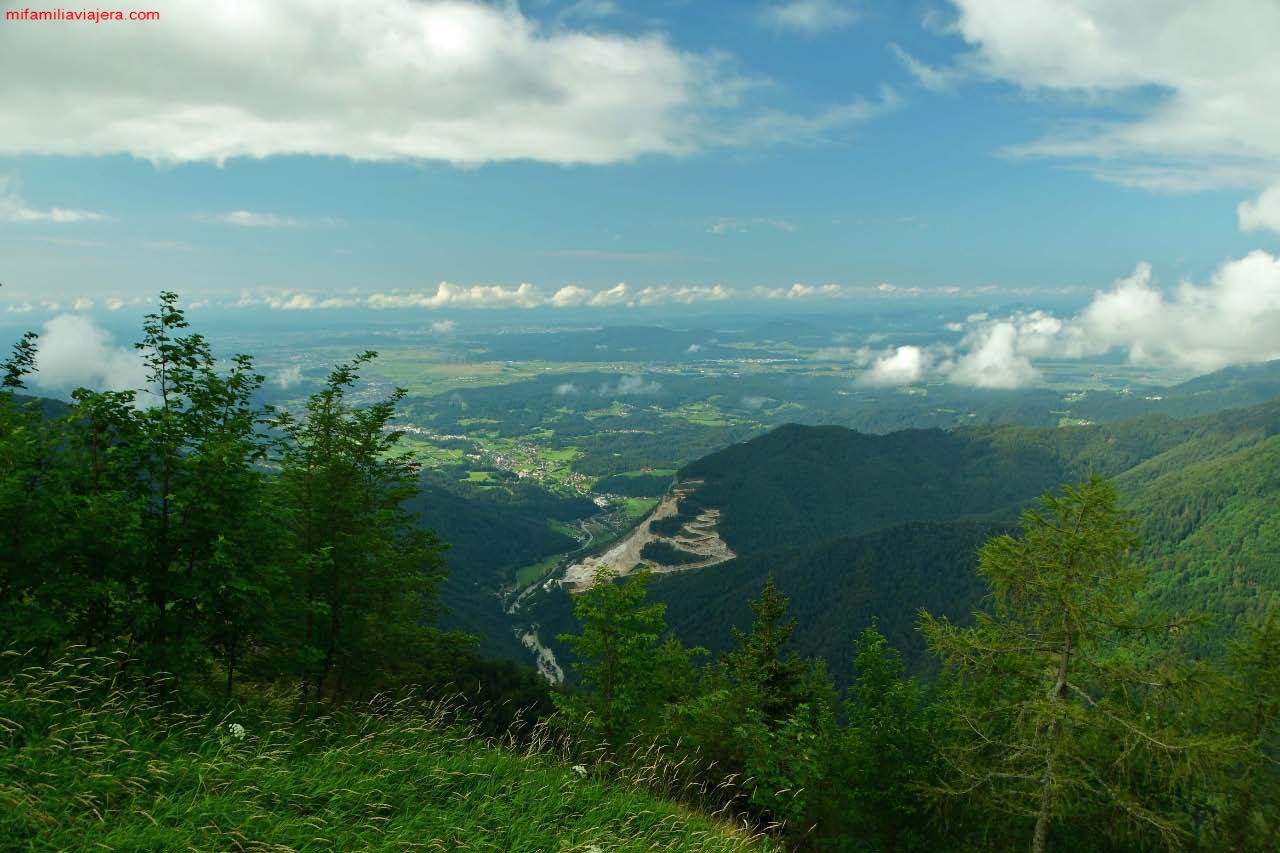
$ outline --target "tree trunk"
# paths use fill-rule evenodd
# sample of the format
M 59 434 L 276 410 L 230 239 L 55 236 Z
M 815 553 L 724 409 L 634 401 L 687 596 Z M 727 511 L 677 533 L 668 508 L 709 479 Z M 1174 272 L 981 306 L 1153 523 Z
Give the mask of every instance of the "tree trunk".
M 1060 721 L 1055 720 L 1050 726 L 1045 770 L 1042 780 L 1041 800 L 1033 838 L 1033 853 L 1046 853 L 1048 831 L 1053 809 L 1054 761 L 1057 743 L 1063 733 Z M 1055 705 L 1065 699 L 1069 670 L 1069 663 L 1073 648 L 1072 637 L 1068 631 L 1061 654 L 1056 681 L 1049 695 L 1050 705 Z

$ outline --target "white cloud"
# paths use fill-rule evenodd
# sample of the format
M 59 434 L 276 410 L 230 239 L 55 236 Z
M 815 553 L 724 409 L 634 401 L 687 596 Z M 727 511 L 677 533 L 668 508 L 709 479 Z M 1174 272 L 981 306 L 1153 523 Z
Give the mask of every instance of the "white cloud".
M 857 22 L 860 16 L 851 3 L 844 0 L 788 0 L 765 8 L 761 13 L 762 20 L 767 24 L 776 28 L 812 34 L 847 27 Z
M 1097 97 L 1117 93 L 1140 93 L 1154 102 L 1133 119 L 1094 122 L 1015 148 L 1018 153 L 1072 158 L 1090 162 L 1100 177 L 1160 190 L 1236 187 L 1256 188 L 1274 182 L 1280 174 L 1280 111 L 1275 108 L 1280 78 L 1280 56 L 1274 36 L 1280 31 L 1280 5 L 1272 0 L 1225 0 L 1221 2 L 1174 2 L 1155 0 L 951 0 L 957 11 L 954 30 L 975 48 L 966 62 L 975 72 L 1010 81 L 1028 90 L 1053 90 Z
M 239 307 L 249 307 L 264 306 L 273 310 L 298 311 L 321 310 L 353 307 L 359 303 L 352 297 L 334 296 L 318 298 L 314 295 L 300 291 L 284 290 L 277 291 L 259 290 L 257 291 L 244 291 L 235 305 Z
M 1276 183 L 1262 192 L 1255 201 L 1245 201 L 1238 206 L 1238 220 L 1240 229 L 1247 232 L 1252 232 L 1268 230 L 1280 234 L 1280 183 Z
M 968 347 L 968 351 L 957 360 L 948 377 L 955 384 L 988 389 L 1004 389 L 1017 388 L 1034 383 L 1040 376 L 1027 355 L 1019 351 L 1019 338 L 1015 323 L 1002 321 L 985 325 L 966 338 L 962 345 Z
M 918 346 L 899 346 L 890 352 L 879 357 L 872 363 L 869 369 L 858 377 L 859 384 L 874 386 L 902 386 L 918 382 L 923 376 L 927 366 L 924 351 Z
M 628 375 L 620 378 L 616 385 L 603 384 L 597 390 L 598 395 L 615 397 L 624 396 L 651 396 L 661 391 L 662 386 L 658 381 L 648 380 L 639 375 Z
M 94 305 L 94 301 L 87 297 L 78 297 L 73 301 L 72 310 L 79 312 L 91 310 Z
M 436 334 L 445 335 L 452 334 L 456 328 L 456 322 L 452 320 L 435 321 L 431 325 L 431 330 Z
M 701 351 L 702 348 L 699 344 L 693 343 L 686 349 L 686 353 L 691 354 L 695 354 Z
M 31 208 L 22 196 L 18 182 L 10 177 L 0 176 L 0 222 L 23 224 L 45 223 L 60 224 L 101 221 L 109 219 L 106 215 L 91 211 L 54 207 L 43 210 Z M 5 120 L 0 117 L 0 125 Z
M 302 368 L 300 365 L 292 365 L 281 369 L 274 374 L 270 380 L 272 384 L 282 389 L 287 389 L 292 388 L 298 385 L 303 381 Z
M 859 120 L 843 106 L 816 116 L 767 115 L 767 139 L 742 99 L 761 82 L 735 73 L 728 58 L 717 52 L 685 52 L 661 32 L 631 35 L 601 31 L 615 3 L 587 0 L 550 26 L 524 14 L 516 0 L 276 0 L 264 4 L 236 0 L 168 0 L 162 21 L 136 26 L 27 26 L 4 46 L 7 65 L 27 70 L 22 85 L 0 88 L 0 156 L 29 155 L 95 156 L 125 154 L 159 163 L 211 162 L 282 155 L 336 156 L 369 161 L 445 161 L 463 166 L 522 159 L 573 165 L 627 162 L 643 155 L 683 155 L 708 147 L 808 138 L 835 125 Z M 571 19 L 592 21 L 589 27 L 574 29 Z M 816 8 L 836 4 L 809 0 Z
M 1014 388 L 1034 383 L 1039 377 L 1033 358 L 1077 359 L 1118 351 L 1124 352 L 1131 363 L 1175 367 L 1205 373 L 1233 364 L 1280 359 L 1280 259 L 1260 250 L 1239 259 L 1224 263 L 1203 286 L 1184 281 L 1169 295 L 1155 285 L 1151 267 L 1144 263 L 1110 289 L 1096 293 L 1089 305 L 1076 316 L 1064 320 L 1044 311 L 1020 312 L 1004 318 L 992 318 L 984 314 L 971 315 L 966 322 L 967 333 L 959 344 L 954 365 L 945 370 L 950 382 L 984 388 Z
M 555 395 L 560 396 L 571 396 L 579 393 L 578 387 L 572 383 L 560 383 L 554 390 Z
M 46 321 L 37 344 L 36 372 L 32 383 L 47 390 L 65 391 L 83 386 L 98 390 L 119 390 L 142 389 L 145 383 L 145 368 L 139 354 L 131 347 L 122 347 L 115 344 L 110 334 L 82 315 L 63 314 Z
M 409 292 L 393 291 L 385 293 L 375 293 L 365 298 L 365 302 L 369 307 L 378 309 L 415 307 L 424 308 L 462 307 L 471 308 L 527 308 L 536 307 L 545 301 L 541 291 L 530 283 L 523 283 L 517 286 L 489 285 L 459 285 L 448 282 L 440 282 L 434 292 Z
M 206 221 L 249 228 L 294 228 L 299 227 L 304 223 L 295 218 L 279 216 L 271 213 L 255 212 L 244 210 L 237 210 L 228 212 L 198 217 Z

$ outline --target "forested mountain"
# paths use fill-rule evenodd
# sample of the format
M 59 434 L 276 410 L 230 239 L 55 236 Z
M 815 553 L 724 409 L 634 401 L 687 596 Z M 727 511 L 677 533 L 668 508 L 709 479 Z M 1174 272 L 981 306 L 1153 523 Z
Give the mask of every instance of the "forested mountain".
M 874 621 L 913 667 L 924 665 L 924 642 L 914 627 L 921 606 L 964 622 L 983 602 L 973 574 L 979 545 L 994 532 L 1013 528 L 1019 512 L 1046 489 L 1096 473 L 1116 478 L 1123 505 L 1133 510 L 1141 529 L 1141 558 L 1153 572 L 1152 600 L 1162 606 L 1203 609 L 1216 620 L 1211 636 L 1225 636 L 1265 611 L 1280 594 L 1280 422 L 1280 398 L 1256 406 L 1183 419 L 1155 413 L 1111 424 L 1052 428 L 985 426 L 953 430 L 912 430 L 873 436 L 838 427 L 786 426 L 702 458 L 681 470 L 680 480 L 702 482 L 686 499 L 688 512 L 707 507 L 721 510 L 720 535 L 739 557 L 704 569 L 661 575 L 653 585 L 653 596 L 667 604 L 670 625 L 682 639 L 716 650 L 726 646 L 729 625 L 744 627 L 750 617 L 746 603 L 770 574 L 790 596 L 798 621 L 793 648 L 828 660 L 837 683 L 848 683 L 853 637 Z M 570 601 L 560 592 L 541 602 L 537 617 L 551 627 L 565 624 Z

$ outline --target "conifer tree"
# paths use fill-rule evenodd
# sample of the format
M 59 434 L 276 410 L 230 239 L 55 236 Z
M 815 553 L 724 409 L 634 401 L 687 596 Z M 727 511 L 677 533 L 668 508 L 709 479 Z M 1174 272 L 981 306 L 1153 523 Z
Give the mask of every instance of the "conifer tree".
M 901 657 L 874 625 L 865 629 L 857 640 L 855 662 L 857 681 L 850 689 L 845 708 L 846 725 L 841 735 L 841 748 L 836 759 L 836 784 L 830 795 L 841 810 L 839 818 L 866 849 L 889 851 L 920 848 L 923 837 L 919 826 L 927 810 L 919 788 L 933 776 L 932 726 L 923 690 L 914 680 L 906 679 Z
M 1106 824 L 1113 838 L 1126 833 L 1136 841 L 1152 837 L 1173 846 L 1187 837 L 1190 821 L 1176 793 L 1190 791 L 1201 774 L 1213 771 L 1226 744 L 1215 736 L 1191 734 L 1177 708 L 1189 702 L 1197 681 L 1186 667 L 1157 658 L 1176 626 L 1144 619 L 1137 608 L 1144 578 L 1131 554 L 1136 543 L 1131 519 L 1119 509 L 1113 485 L 1096 476 L 1077 486 L 1042 498 L 1043 509 L 1024 512 L 1022 536 L 999 535 L 981 548 L 979 572 L 991 586 L 994 613 L 979 613 L 974 627 L 963 628 L 925 614 L 922 627 L 932 648 L 960 686 L 950 707 L 954 740 L 942 752 L 950 773 L 941 793 L 978 796 L 995 809 L 1027 820 L 1032 851 L 1044 853 L 1055 836 L 1064 850 L 1084 847 L 1082 835 Z

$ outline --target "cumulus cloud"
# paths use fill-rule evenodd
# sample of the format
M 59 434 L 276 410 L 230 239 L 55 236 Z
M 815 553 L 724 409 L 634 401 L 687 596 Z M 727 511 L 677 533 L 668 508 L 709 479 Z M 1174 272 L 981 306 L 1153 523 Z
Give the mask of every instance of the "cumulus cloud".
M 974 47 L 966 62 L 973 71 L 1032 90 L 1053 90 L 1101 95 L 1139 90 L 1153 101 L 1134 118 L 1099 122 L 1073 128 L 1014 149 L 1025 154 L 1065 157 L 1092 161 L 1098 176 L 1134 185 L 1163 190 L 1239 187 L 1255 188 L 1274 182 L 1280 173 L 1280 111 L 1275 108 L 1280 59 L 1273 36 L 1280 31 L 1280 5 L 1271 0 L 1233 0 L 1228 4 L 1139 0 L 1120 3 L 1089 0 L 951 0 L 957 11 L 953 30 Z
M 1247 232 L 1270 231 L 1280 234 L 1280 182 L 1265 190 L 1253 201 L 1242 202 L 1238 208 L 1238 220 L 1240 229 Z
M 969 335 L 962 344 L 967 350 L 955 363 L 948 375 L 949 381 L 961 385 L 989 389 L 1010 389 L 1030 385 L 1040 378 L 1040 374 L 1031 363 L 1029 356 L 1021 351 L 1017 325 L 1013 322 L 997 321 L 983 326 Z
M 0 222 L 23 224 L 45 223 L 50 224 L 65 224 L 86 222 L 103 221 L 109 219 L 106 215 L 92 211 L 54 207 L 46 209 L 36 209 L 29 206 L 22 194 L 18 182 L 10 177 L 0 176 Z M 5 120 L 0 117 L 0 124 Z
M 1131 363 L 1211 372 L 1227 365 L 1280 359 L 1280 259 L 1260 250 L 1222 265 L 1204 285 L 1183 281 L 1169 294 L 1156 286 L 1150 264 L 1139 264 L 1133 274 L 1116 282 L 1110 289 L 1096 293 L 1089 305 L 1074 317 L 1063 319 L 1044 311 L 1021 312 L 997 319 L 984 314 L 971 315 L 964 324 L 967 331 L 957 348 L 954 364 L 944 370 L 950 382 L 984 388 L 1016 388 L 1036 382 L 1040 376 L 1032 361 L 1038 358 L 1073 359 L 1097 356 L 1115 351 L 1124 352 Z
M 663 386 L 656 381 L 646 379 L 640 375 L 629 375 L 621 377 L 617 383 L 613 385 L 607 384 L 601 385 L 597 392 L 601 396 L 619 397 L 626 396 L 649 396 L 659 393 Z
M 973 290 L 950 287 L 904 287 L 888 284 L 871 287 L 854 285 L 794 283 L 788 287 L 757 286 L 739 289 L 719 284 L 687 285 L 662 284 L 636 287 L 622 281 L 608 288 L 594 289 L 571 284 L 549 291 L 527 282 L 516 285 L 498 284 L 460 284 L 444 281 L 431 288 L 365 292 L 355 288 L 325 292 L 265 287 L 244 289 L 236 299 L 219 303 L 226 308 L 264 308 L 281 311 L 308 311 L 361 308 L 380 310 L 409 309 L 504 309 L 642 307 L 724 302 L 731 300 L 811 300 L 909 298 L 924 296 L 952 297 L 996 294 L 1027 296 L 1039 292 L 1033 289 L 983 287 Z M 135 298 L 127 303 L 114 296 L 100 300 L 110 311 L 149 300 Z M 58 311 L 57 303 L 39 303 L 51 311 Z M 446 333 L 446 326 L 431 326 L 436 333 Z M 207 299 L 197 304 L 209 304 Z
M 566 382 L 560 384 L 555 387 L 554 392 L 556 396 L 572 396 L 579 393 L 578 387 L 573 383 Z
M 134 26 L 29 26 L 6 46 L 5 60 L 30 72 L 22 85 L 0 89 L 0 156 L 33 154 L 75 156 L 128 155 L 160 163 L 211 162 L 282 155 L 336 156 L 371 161 L 445 161 L 464 166 L 521 159 L 574 165 L 626 162 L 643 155 L 684 155 L 712 145 L 755 144 L 763 139 L 741 99 L 756 83 L 737 74 L 719 53 L 681 51 L 662 33 L 632 35 L 604 32 L 599 24 L 615 7 L 608 1 L 581 2 L 555 25 L 544 25 L 521 10 L 519 3 L 472 0 L 276 0 L 266 4 L 236 0 L 168 0 L 162 21 Z M 766 141 L 805 139 L 827 122 L 848 123 L 859 118 L 835 112 L 819 116 L 769 115 L 787 134 Z M 835 3 L 804 0 L 794 6 L 837 7 Z M 784 20 L 807 20 L 795 10 Z M 591 20 L 586 28 L 573 28 L 574 21 Z
M 261 290 L 257 291 L 243 291 L 236 307 L 247 307 L 264 306 L 272 310 L 299 311 L 322 310 L 353 307 L 359 303 L 354 298 L 337 296 L 323 297 L 300 291 L 284 290 L 278 291 Z
M 862 287 L 845 286 L 832 283 L 821 285 L 810 285 L 803 283 L 795 283 L 788 287 L 779 287 L 757 286 L 750 291 L 750 295 L 757 298 L 769 300 L 793 300 L 823 298 L 837 298 L 874 295 L 874 290 Z
M 762 21 L 775 28 L 811 34 L 847 27 L 857 22 L 860 16 L 851 3 L 844 0 L 789 0 L 763 8 L 761 13 Z
M 116 345 L 110 334 L 84 315 L 64 314 L 53 318 L 45 323 L 39 339 L 34 384 L 51 391 L 64 391 L 86 386 L 95 390 L 119 390 L 142 389 L 145 383 L 145 367 L 136 349 Z
M 456 328 L 456 322 L 452 320 L 443 320 L 433 322 L 430 327 L 433 333 L 443 335 L 452 334 Z
M 899 346 L 890 352 L 880 356 L 872 362 L 870 368 L 858 377 L 859 384 L 879 387 L 908 385 L 920 381 L 924 374 L 927 365 L 925 355 L 922 349 L 916 346 Z

